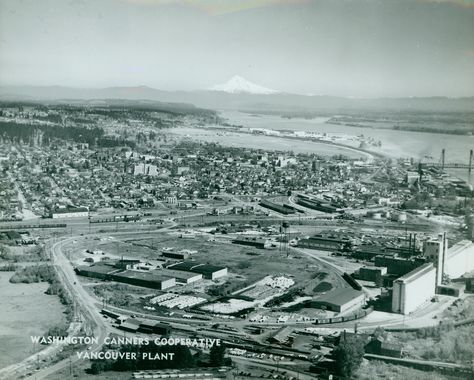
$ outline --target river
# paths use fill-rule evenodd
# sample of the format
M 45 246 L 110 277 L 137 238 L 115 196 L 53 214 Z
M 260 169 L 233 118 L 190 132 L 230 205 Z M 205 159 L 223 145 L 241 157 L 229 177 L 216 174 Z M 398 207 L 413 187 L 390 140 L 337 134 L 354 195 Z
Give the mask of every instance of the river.
M 380 141 L 380 146 L 369 145 L 366 150 L 393 158 L 412 158 L 416 161 L 429 162 L 441 162 L 441 150 L 445 148 L 445 163 L 468 163 L 470 149 L 474 149 L 474 136 L 436 133 L 404 131 L 382 128 L 358 127 L 330 124 L 329 117 L 319 117 L 311 119 L 297 118 L 287 119 L 277 115 L 262 115 L 244 113 L 236 111 L 223 111 L 219 114 L 227 120 L 229 124 L 241 126 L 248 128 L 256 128 L 279 131 L 303 131 L 331 135 L 341 138 L 335 142 L 351 147 L 358 148 L 360 143 L 358 136 L 364 135 L 365 140 Z M 289 139 L 269 136 L 230 132 L 214 132 L 208 129 L 199 129 L 182 127 L 174 130 L 177 134 L 200 140 L 216 142 L 226 145 L 277 150 L 289 150 L 306 153 L 310 152 L 328 156 L 338 154 L 344 154 L 352 158 L 362 158 L 367 155 L 359 151 L 346 149 L 336 145 Z M 467 169 L 463 170 L 456 169 L 448 172 L 467 181 L 474 185 L 474 172 L 469 179 Z

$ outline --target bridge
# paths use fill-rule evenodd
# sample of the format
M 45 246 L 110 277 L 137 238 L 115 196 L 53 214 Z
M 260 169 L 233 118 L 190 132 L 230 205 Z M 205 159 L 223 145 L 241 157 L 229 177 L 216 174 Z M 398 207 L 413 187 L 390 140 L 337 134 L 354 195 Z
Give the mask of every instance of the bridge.
M 445 149 L 442 149 L 440 161 L 438 162 L 420 162 L 419 165 L 420 168 L 432 167 L 439 168 L 442 170 L 451 168 L 458 169 L 468 169 L 468 173 L 471 174 L 474 160 L 473 154 L 473 150 L 471 148 L 469 155 L 469 159 L 468 163 L 446 163 L 446 153 Z

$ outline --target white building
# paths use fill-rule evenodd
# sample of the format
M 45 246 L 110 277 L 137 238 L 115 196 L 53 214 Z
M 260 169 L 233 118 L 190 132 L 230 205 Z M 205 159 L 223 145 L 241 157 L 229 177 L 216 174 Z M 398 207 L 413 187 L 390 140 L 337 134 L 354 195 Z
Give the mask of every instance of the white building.
M 448 249 L 444 266 L 444 273 L 449 276 L 450 279 L 458 278 L 468 272 L 474 270 L 474 242 L 467 240 L 463 240 Z
M 435 295 L 436 283 L 436 269 L 432 263 L 426 263 L 420 267 L 395 280 L 393 284 L 392 305 L 392 312 L 399 313 L 406 315 L 412 312 L 429 300 Z
M 134 169 L 133 174 L 136 175 L 156 176 L 159 174 L 158 171 L 158 167 L 155 165 L 143 163 L 141 164 L 134 165 Z

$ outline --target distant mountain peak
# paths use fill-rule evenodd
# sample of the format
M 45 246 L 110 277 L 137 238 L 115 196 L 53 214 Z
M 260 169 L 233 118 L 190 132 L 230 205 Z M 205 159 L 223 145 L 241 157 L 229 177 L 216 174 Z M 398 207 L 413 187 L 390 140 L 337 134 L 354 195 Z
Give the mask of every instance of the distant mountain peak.
M 230 80 L 225 83 L 213 86 L 208 90 L 214 91 L 218 91 L 235 94 L 239 93 L 258 94 L 274 94 L 279 92 L 279 91 L 264 87 L 257 84 L 253 83 L 242 77 L 238 75 L 234 75 Z

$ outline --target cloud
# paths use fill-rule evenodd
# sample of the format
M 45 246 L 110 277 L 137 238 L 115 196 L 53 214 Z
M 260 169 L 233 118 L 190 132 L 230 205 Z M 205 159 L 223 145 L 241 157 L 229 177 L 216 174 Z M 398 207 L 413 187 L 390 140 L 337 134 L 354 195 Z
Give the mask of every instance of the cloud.
M 272 6 L 275 5 L 287 5 L 307 3 L 310 0 L 123 0 L 126 2 L 132 4 L 152 6 L 181 5 L 188 6 L 202 11 L 210 15 L 218 15 L 242 11 L 252 9 Z

